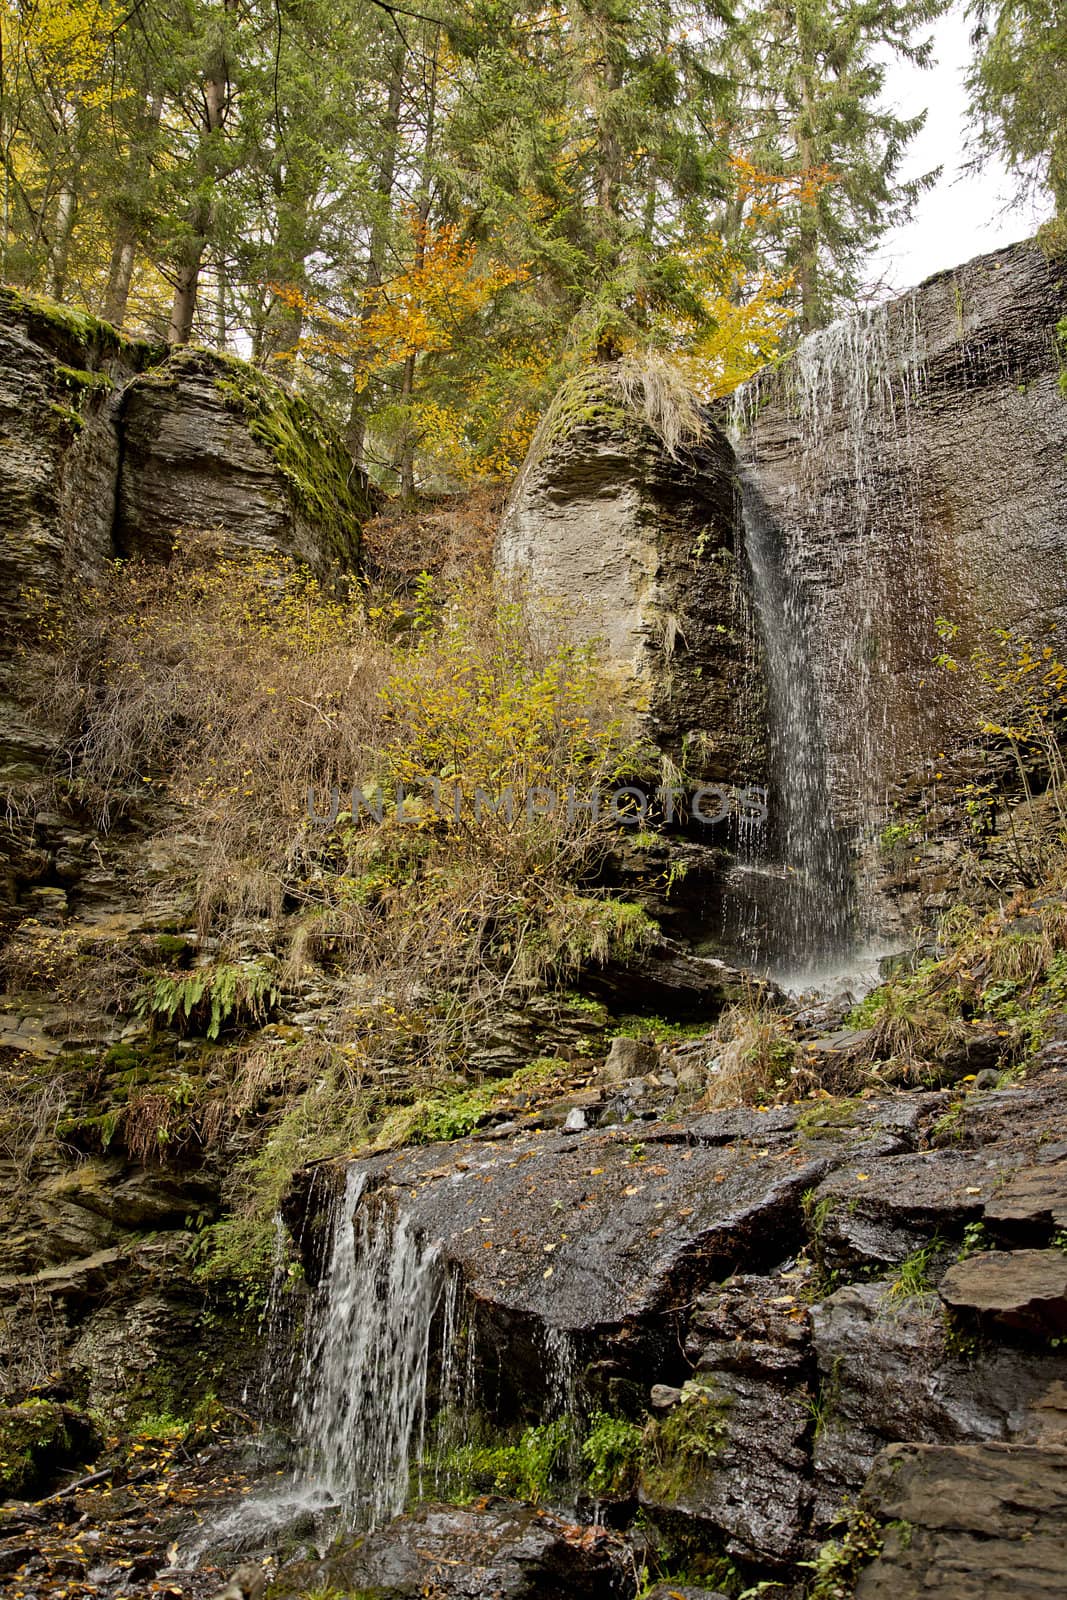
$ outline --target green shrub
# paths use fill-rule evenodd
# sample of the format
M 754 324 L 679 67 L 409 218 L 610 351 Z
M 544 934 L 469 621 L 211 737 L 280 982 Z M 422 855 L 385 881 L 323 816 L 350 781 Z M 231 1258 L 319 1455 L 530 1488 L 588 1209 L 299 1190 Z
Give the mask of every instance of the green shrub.
M 639 1468 L 644 1433 L 641 1427 L 624 1419 L 597 1411 L 590 1420 L 590 1427 L 581 1447 L 581 1458 L 587 1464 L 586 1479 L 589 1488 L 595 1496 L 615 1497 L 627 1494 L 633 1489 Z
M 653 1498 L 669 1502 L 684 1495 L 688 1487 L 714 1467 L 728 1436 L 726 1415 L 731 1397 L 720 1392 L 713 1378 L 701 1375 L 684 1383 L 681 1399 L 664 1418 L 651 1424 L 644 1442 L 641 1472 L 642 1483 Z
M 563 1473 L 573 1441 L 573 1423 L 565 1417 L 546 1423 L 526 1427 L 518 1433 L 493 1439 L 482 1436 L 448 1449 L 438 1457 L 433 1456 L 423 1465 L 445 1489 L 449 1498 L 462 1502 L 479 1493 L 495 1492 L 534 1503 L 543 1498 L 552 1480 Z

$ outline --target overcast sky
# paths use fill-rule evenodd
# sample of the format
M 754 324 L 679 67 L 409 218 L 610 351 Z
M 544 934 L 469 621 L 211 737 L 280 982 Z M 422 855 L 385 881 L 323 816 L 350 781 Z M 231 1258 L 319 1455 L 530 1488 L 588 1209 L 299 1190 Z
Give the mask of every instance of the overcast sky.
M 872 266 L 872 279 L 884 279 L 891 288 L 903 291 L 942 269 L 954 267 L 972 257 L 1029 236 L 1051 212 L 1051 203 L 1037 209 L 1031 204 L 1011 205 L 1017 188 L 1002 166 L 991 162 L 980 175 L 960 175 L 968 156 L 965 148 L 967 103 L 963 80 L 970 54 L 969 25 L 959 6 L 935 27 L 935 64 L 924 71 L 898 61 L 889 67 L 886 97 L 898 113 L 908 116 L 927 108 L 927 124 L 911 145 L 902 174 L 908 178 L 941 166 L 944 170 L 935 187 L 920 198 L 912 223 L 885 235 Z

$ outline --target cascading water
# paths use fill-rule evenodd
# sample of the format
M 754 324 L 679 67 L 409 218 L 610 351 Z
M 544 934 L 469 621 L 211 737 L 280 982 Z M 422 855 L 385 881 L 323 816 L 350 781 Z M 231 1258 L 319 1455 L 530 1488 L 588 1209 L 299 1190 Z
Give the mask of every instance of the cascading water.
M 183 1554 L 193 1566 L 204 1556 L 267 1549 L 281 1531 L 311 1517 L 363 1532 L 401 1513 L 409 1495 L 411 1469 L 422 1459 L 432 1330 L 444 1285 L 437 1244 L 426 1242 L 375 1193 L 364 1194 L 364 1175 L 353 1165 L 330 1206 L 328 1254 L 324 1274 L 309 1304 L 293 1411 L 299 1437 L 295 1470 L 270 1490 L 252 1495 L 203 1526 Z M 280 1370 L 276 1367 L 267 1386 L 277 1389 Z M 267 1348 L 278 1343 L 268 1329 Z M 282 1386 L 290 1380 L 285 1362 Z
M 408 1496 L 410 1463 L 419 1456 L 425 1417 L 431 1329 L 443 1285 L 438 1247 L 419 1238 L 404 1216 L 397 1217 L 377 1195 L 362 1195 L 363 1178 L 356 1168 L 350 1168 L 334 1223 L 330 1260 L 311 1311 L 297 1409 L 302 1445 L 297 1475 L 337 1503 L 348 1526 L 370 1528 L 400 1513 Z
M 862 870 L 863 843 L 884 821 L 889 775 L 901 767 L 894 743 L 923 724 L 922 683 L 903 682 L 899 657 L 921 657 L 918 634 L 932 637 L 912 427 L 913 414 L 926 400 L 923 345 L 914 296 L 903 300 L 850 318 L 806 338 L 784 367 L 743 387 L 734 402 L 733 427 L 742 468 L 744 534 L 748 573 L 760 630 L 767 685 L 771 814 L 765 854 L 741 860 L 735 879 L 738 896 L 753 895 L 761 909 L 747 919 L 746 955 L 777 970 L 848 967 L 852 953 L 868 943 L 872 918 Z M 770 399 L 797 419 L 787 478 L 781 476 L 781 435 L 759 439 L 759 410 Z
M 283 1529 L 308 1520 L 365 1532 L 402 1513 L 412 1488 L 423 1496 L 422 1467 L 429 1454 L 433 1487 L 440 1494 L 452 1487 L 444 1463 L 462 1452 L 478 1404 L 479 1376 L 475 1330 L 458 1268 L 445 1269 L 438 1243 L 427 1241 L 379 1190 L 366 1190 L 364 1173 L 353 1164 L 329 1205 L 327 1253 L 323 1273 L 308 1306 L 293 1411 L 298 1446 L 293 1473 L 268 1491 L 252 1495 L 203 1527 L 183 1554 L 194 1564 L 208 1553 L 252 1551 L 269 1547 Z M 576 1351 L 566 1330 L 547 1329 L 544 1344 L 545 1417 L 570 1417 L 578 1410 Z M 276 1313 L 291 1327 L 291 1311 L 281 1290 L 274 1295 Z M 432 1388 L 436 1411 L 432 1440 L 427 1441 L 427 1397 Z M 282 1280 L 288 1253 L 280 1245 L 278 1281 Z
M 753 959 L 811 969 L 832 958 L 847 940 L 851 924 L 851 885 L 848 852 L 834 824 L 816 685 L 806 651 L 802 591 L 781 539 L 756 491 L 742 479 L 742 514 L 750 584 L 761 636 L 767 688 L 769 787 L 771 798 L 771 823 L 765 837 L 743 853 L 738 875 L 742 894 L 752 895 L 751 875 L 760 874 L 765 916 L 749 923 L 750 954 Z

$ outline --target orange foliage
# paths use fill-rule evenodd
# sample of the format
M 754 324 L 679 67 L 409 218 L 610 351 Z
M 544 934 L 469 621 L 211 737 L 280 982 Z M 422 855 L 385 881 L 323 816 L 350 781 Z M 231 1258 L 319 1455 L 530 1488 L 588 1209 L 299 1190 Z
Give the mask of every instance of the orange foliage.
M 464 324 L 487 305 L 500 289 L 525 281 L 528 276 L 525 266 L 510 266 L 492 257 L 478 263 L 476 244 L 461 241 L 459 228 L 452 223 L 435 227 L 411 213 L 412 261 L 388 282 L 364 289 L 358 310 L 349 316 L 339 316 L 292 286 L 271 286 L 280 300 L 302 313 L 316 328 L 300 342 L 301 350 L 343 357 L 352 363 L 357 387 L 364 387 L 374 374 L 418 354 L 451 350 Z
M 758 168 L 743 155 L 731 153 L 729 162 L 737 181 L 737 196 L 743 202 L 751 202 L 746 218 L 746 227 L 753 228 L 789 204 L 813 205 L 822 190 L 839 178 L 826 164 L 786 174 L 772 173 Z

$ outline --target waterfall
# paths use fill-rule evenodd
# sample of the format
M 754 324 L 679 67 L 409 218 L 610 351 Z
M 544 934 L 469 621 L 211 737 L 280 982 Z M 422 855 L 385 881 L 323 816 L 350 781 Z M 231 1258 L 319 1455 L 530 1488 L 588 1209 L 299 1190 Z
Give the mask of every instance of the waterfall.
M 816 685 L 806 647 L 806 631 L 800 579 L 756 490 L 742 477 L 742 515 L 750 583 L 762 643 L 767 689 L 770 826 L 758 845 L 761 861 L 755 862 L 748 851 L 748 867 L 758 866 L 763 875 L 764 918 L 749 922 L 750 958 L 812 969 L 833 957 L 844 945 L 851 923 L 851 877 L 847 850 L 835 827 L 827 774 L 827 755 Z
M 338 1504 L 347 1525 L 367 1529 L 400 1514 L 408 1498 L 410 1462 L 420 1454 L 425 1415 L 431 1329 L 442 1286 L 438 1246 L 421 1240 L 406 1217 L 396 1215 L 378 1194 L 363 1195 L 364 1176 L 352 1166 L 333 1217 L 329 1262 L 311 1309 L 296 1407 L 302 1444 L 297 1475 Z
M 877 923 L 862 865 L 886 816 L 889 782 L 908 763 L 901 752 L 926 748 L 930 711 L 919 663 L 932 637 L 930 555 L 919 511 L 922 464 L 917 457 L 912 420 L 929 402 L 922 331 L 913 295 L 841 321 L 806 338 L 783 366 L 748 383 L 735 396 L 732 425 L 742 470 L 743 526 L 749 579 L 762 642 L 768 699 L 769 773 L 772 813 L 764 857 L 740 862 L 738 894 L 744 899 L 746 870 L 761 912 L 748 920 L 746 954 L 775 966 L 831 965 L 866 940 Z M 761 432 L 760 411 L 769 400 L 775 403 L 775 425 Z
M 411 1494 L 451 1492 L 448 1458 L 467 1443 L 483 1397 L 475 1319 L 458 1265 L 446 1266 L 439 1243 L 428 1242 L 380 1190 L 367 1190 L 364 1172 L 352 1164 L 326 1211 L 327 1241 L 323 1273 L 309 1301 L 292 1405 L 297 1441 L 293 1470 L 279 1481 L 208 1519 L 191 1538 L 182 1556 L 193 1567 L 204 1557 L 264 1550 L 295 1525 L 323 1545 L 338 1522 L 348 1531 L 366 1532 L 402 1514 Z M 544 1417 L 572 1417 L 579 1409 L 576 1347 L 565 1329 L 543 1330 Z M 292 1329 L 292 1311 L 281 1285 L 289 1250 L 281 1237 L 272 1306 L 283 1323 L 266 1336 L 279 1361 L 264 1386 L 275 1391 L 263 1409 L 279 1411 L 277 1391 L 291 1385 L 292 1366 L 280 1358 L 284 1329 Z M 571 1431 L 568 1468 L 577 1482 L 577 1434 Z M 428 1392 L 434 1397 L 433 1432 L 428 1438 Z

